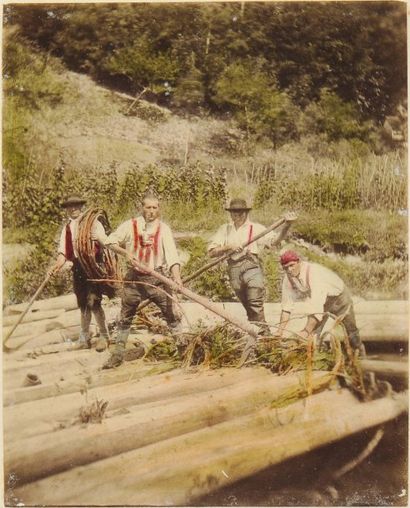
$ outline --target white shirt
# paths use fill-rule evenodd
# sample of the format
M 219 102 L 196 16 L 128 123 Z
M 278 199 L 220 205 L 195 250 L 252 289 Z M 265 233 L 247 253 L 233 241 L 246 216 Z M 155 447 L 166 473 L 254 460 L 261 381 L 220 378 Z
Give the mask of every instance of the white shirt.
M 66 226 L 69 225 L 71 232 L 73 245 L 73 249 L 75 258 L 79 257 L 78 256 L 77 242 L 78 230 L 78 226 L 80 217 L 74 219 L 70 219 L 68 223 L 64 225 L 64 226 L 61 232 L 58 249 L 58 253 L 63 254 L 66 258 Z M 92 225 L 91 230 L 91 240 L 96 241 L 104 245 L 107 237 L 103 225 L 97 220 L 95 220 Z
M 295 291 L 290 282 L 286 273 L 282 283 L 282 302 L 281 306 L 283 311 L 291 312 L 296 309 L 299 314 L 315 315 L 320 320 L 324 311 L 324 305 L 328 296 L 338 296 L 343 292 L 345 285 L 342 279 L 335 273 L 322 265 L 302 261 L 299 277 L 302 284 L 306 287 L 310 287 L 310 297 L 306 297 L 302 301 L 298 301 L 299 292 Z
M 141 264 L 153 269 L 161 267 L 166 267 L 170 268 L 176 264 L 180 264 L 180 260 L 172 233 L 170 227 L 166 224 L 158 219 L 147 223 L 142 215 L 134 219 L 130 219 L 124 222 L 112 233 L 108 237 L 105 243 L 106 245 L 117 244 L 126 249 L 128 253 L 137 257 Z M 133 220 L 136 222 L 137 230 L 137 238 L 136 240 Z M 157 246 L 157 252 L 155 252 L 155 241 Z
M 254 237 L 267 229 L 266 227 L 258 223 L 251 222 L 247 219 L 243 225 L 236 229 L 232 222 L 222 225 L 211 239 L 208 249 L 208 252 L 217 247 L 221 247 L 227 245 L 231 245 L 235 247 L 240 247 Z M 261 247 L 268 246 L 275 240 L 278 238 L 278 232 L 271 231 L 263 237 L 249 245 L 243 252 L 232 256 L 232 259 L 240 259 L 247 252 L 258 255 Z

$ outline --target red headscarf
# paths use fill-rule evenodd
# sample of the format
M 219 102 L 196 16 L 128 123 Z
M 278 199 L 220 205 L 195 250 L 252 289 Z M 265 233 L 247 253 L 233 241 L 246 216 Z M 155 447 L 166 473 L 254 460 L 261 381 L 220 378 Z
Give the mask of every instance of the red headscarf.
M 296 252 L 291 250 L 287 250 L 282 254 L 280 258 L 280 262 L 282 266 L 286 265 L 291 262 L 296 262 L 300 261 L 300 257 L 299 256 Z

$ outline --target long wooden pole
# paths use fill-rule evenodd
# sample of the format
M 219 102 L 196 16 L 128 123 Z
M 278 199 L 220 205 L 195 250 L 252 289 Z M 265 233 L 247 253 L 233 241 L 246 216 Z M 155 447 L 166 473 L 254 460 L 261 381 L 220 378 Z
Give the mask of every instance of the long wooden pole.
M 10 352 L 13 350 L 7 346 L 6 343 L 13 333 L 17 327 L 21 322 L 29 310 L 31 306 L 40 294 L 48 282 L 52 275 L 51 273 L 48 273 L 43 281 L 37 290 L 28 303 L 26 308 L 12 328 L 3 340 L 3 352 Z
M 230 252 L 225 254 L 206 264 L 193 273 L 182 279 L 184 284 L 193 280 L 206 271 L 215 266 L 226 260 L 232 256 L 233 252 Z M 249 240 L 243 243 L 239 248 L 243 249 L 261 238 L 272 231 L 283 225 L 286 221 L 284 218 L 280 218 L 267 228 L 263 231 Z M 144 308 L 150 303 L 148 299 L 141 302 L 137 310 L 141 310 Z
M 184 283 L 188 282 L 194 279 L 200 275 L 204 272 L 226 260 L 231 257 L 233 253 L 229 252 L 219 257 L 200 268 L 192 274 L 183 279 Z M 279 227 L 287 221 L 283 218 L 280 218 L 275 222 L 260 233 L 244 243 L 239 247 L 243 249 Z
M 230 323 L 244 331 L 252 337 L 257 338 L 258 334 L 254 326 L 247 322 L 242 321 L 235 316 L 218 307 L 216 304 L 190 290 L 150 268 L 141 264 L 137 261 L 123 248 L 116 245 L 114 251 L 128 258 L 135 269 L 152 276 L 176 292 L 182 294 L 191 300 L 198 303 L 207 309 L 223 318 Z

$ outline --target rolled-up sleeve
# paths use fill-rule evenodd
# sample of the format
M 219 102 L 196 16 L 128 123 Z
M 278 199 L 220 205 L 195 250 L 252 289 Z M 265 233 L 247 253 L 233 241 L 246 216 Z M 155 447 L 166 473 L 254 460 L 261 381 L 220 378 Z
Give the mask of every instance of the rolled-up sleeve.
M 226 245 L 226 241 L 227 237 L 226 232 L 226 225 L 222 225 L 212 237 L 209 243 L 208 248 L 208 252 L 213 249 L 219 247 Z
M 102 245 L 105 245 L 108 237 L 102 224 L 97 219 L 93 224 L 91 231 L 91 239 L 97 241 Z
M 163 249 L 163 253 L 166 265 L 170 268 L 174 265 L 180 264 L 180 259 L 177 250 L 175 242 L 170 228 L 166 224 L 162 224 L 161 229 L 162 243 Z
M 124 247 L 131 241 L 131 232 L 130 221 L 126 221 L 119 226 L 115 231 L 105 238 L 104 245 L 108 245 L 117 244 Z

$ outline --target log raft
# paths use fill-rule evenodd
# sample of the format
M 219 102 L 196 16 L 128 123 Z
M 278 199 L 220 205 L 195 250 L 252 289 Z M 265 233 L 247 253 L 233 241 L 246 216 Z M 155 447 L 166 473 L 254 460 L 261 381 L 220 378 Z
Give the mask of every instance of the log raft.
M 210 370 L 198 368 L 194 370 L 175 369 L 171 362 L 151 363 L 141 360 L 127 362 L 117 369 L 105 371 L 100 368 L 109 352 L 98 354 L 94 350 L 72 351 L 63 332 L 76 321 L 72 299 L 64 297 L 53 302 L 38 304 L 20 326 L 39 326 L 44 332 L 12 336 L 9 344 L 26 344 L 17 350 L 3 355 L 4 381 L 3 414 L 5 446 L 4 451 L 4 468 L 7 478 L 15 479 L 5 490 L 6 504 L 70 506 L 93 505 L 192 505 L 199 498 L 286 460 L 392 420 L 409 409 L 407 392 L 397 393 L 363 403 L 335 381 L 328 389 L 280 408 L 271 406 L 290 389 L 303 388 L 307 379 L 304 372 L 279 377 L 260 367 Z M 357 319 L 365 341 L 407 341 L 407 305 L 402 302 L 362 302 L 356 304 Z M 375 360 L 370 357 L 362 362 L 362 367 L 378 375 L 405 378 L 408 361 Z M 186 302 L 182 305 L 188 317 L 215 323 L 219 319 L 195 304 Z M 266 304 L 266 315 L 271 324 L 278 323 L 280 310 L 278 304 Z M 229 313 L 243 317 L 243 308 L 238 304 L 220 304 Z M 9 327 L 20 311 L 17 305 L 7 310 Z M 92 409 L 108 402 L 95 420 L 86 418 Z M 36 374 L 41 384 L 30 386 L 24 383 L 28 374 Z M 324 372 L 313 372 L 313 380 L 322 377 Z M 301 329 L 300 322 L 294 321 L 295 329 Z

